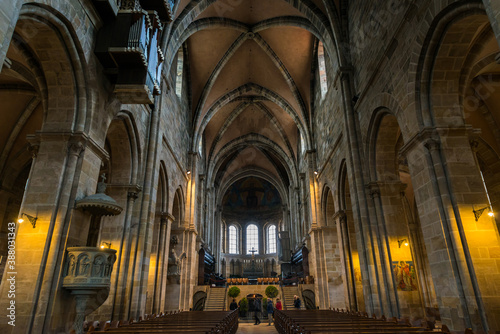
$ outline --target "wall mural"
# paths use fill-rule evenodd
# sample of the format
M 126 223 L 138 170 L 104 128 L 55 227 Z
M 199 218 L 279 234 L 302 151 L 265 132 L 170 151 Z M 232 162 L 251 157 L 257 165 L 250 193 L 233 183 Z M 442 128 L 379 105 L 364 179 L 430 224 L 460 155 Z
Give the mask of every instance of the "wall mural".
M 223 198 L 222 204 L 226 209 L 233 210 L 237 209 L 254 210 L 268 210 L 278 208 L 281 204 L 281 199 L 278 191 L 272 184 L 262 179 L 254 177 L 247 177 L 236 182 L 229 188 Z
M 397 288 L 397 290 L 402 291 L 417 291 L 417 281 L 415 267 L 413 261 L 393 261 L 392 266 Z

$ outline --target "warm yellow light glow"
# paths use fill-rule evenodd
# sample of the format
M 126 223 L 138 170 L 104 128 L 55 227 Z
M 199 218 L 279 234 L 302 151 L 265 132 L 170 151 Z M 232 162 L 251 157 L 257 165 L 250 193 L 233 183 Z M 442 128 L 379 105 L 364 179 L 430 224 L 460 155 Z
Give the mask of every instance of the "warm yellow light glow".
M 192 171 L 187 171 L 187 175 L 189 175 L 191 172 Z
M 100 248 L 103 249 L 104 249 L 104 245 L 101 245 Z
M 405 242 L 404 245 L 407 246 L 409 245 L 408 242 Z
M 318 172 L 316 171 L 313 172 L 315 173 L 313 174 L 318 175 Z
M 23 223 L 24 221 L 24 219 L 20 218 L 18 219 L 18 223 Z
M 491 217 L 494 217 L 494 213 L 491 211 L 487 214 Z

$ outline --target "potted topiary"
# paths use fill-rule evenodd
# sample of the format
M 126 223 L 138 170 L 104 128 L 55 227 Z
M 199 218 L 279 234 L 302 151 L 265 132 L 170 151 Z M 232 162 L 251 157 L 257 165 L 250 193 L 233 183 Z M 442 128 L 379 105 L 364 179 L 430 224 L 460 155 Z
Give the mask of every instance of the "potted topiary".
M 234 298 L 236 298 L 240 293 L 240 289 L 238 287 L 234 286 L 232 287 L 228 290 L 228 293 L 229 297 Z
M 235 301 L 235 299 L 240 293 L 240 289 L 238 287 L 234 286 L 228 290 L 228 296 L 231 297 L 229 301 L 228 300 L 229 304 L 230 302 L 229 309 L 231 309 L 231 305 L 236 306 L 232 304 L 233 300 Z
M 266 288 L 265 293 L 267 297 L 273 299 L 278 296 L 279 292 L 279 290 L 274 286 L 271 285 Z M 274 304 L 274 299 L 273 302 Z
M 239 305 L 240 317 L 242 317 L 243 318 L 247 316 L 247 313 L 249 309 L 249 306 L 247 298 L 245 297 L 240 300 Z

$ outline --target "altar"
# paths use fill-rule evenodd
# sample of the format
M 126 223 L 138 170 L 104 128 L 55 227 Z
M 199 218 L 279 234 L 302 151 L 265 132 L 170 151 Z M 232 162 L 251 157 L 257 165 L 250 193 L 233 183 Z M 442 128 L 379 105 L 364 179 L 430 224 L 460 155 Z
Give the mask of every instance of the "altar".
M 253 284 L 252 283 L 254 280 L 256 285 L 257 278 L 262 277 L 263 277 L 264 273 L 264 262 L 262 259 L 256 260 L 255 255 L 256 250 L 252 247 L 251 253 L 252 253 L 250 261 L 246 260 L 243 265 L 243 271 L 242 276 L 249 279 L 249 284 Z

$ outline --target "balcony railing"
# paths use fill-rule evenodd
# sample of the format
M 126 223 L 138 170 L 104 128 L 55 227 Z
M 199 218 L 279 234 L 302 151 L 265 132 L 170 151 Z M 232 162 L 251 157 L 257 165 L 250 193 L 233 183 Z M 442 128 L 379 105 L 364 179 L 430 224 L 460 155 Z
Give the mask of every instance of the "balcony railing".
M 160 83 L 163 55 L 159 48 L 159 37 L 163 28 L 162 18 L 155 8 L 159 10 L 169 4 L 164 0 L 146 0 L 140 2 L 143 8 L 136 2 L 131 3 L 135 5 L 134 9 L 126 8 L 122 6 L 115 19 L 108 22 L 99 33 L 95 51 L 96 55 L 107 70 L 108 76 L 115 84 L 115 94 L 122 103 L 143 104 L 154 104 L 154 95 L 160 95 Z
M 160 0 L 140 0 L 140 3 L 143 9 L 149 11 L 156 11 L 162 22 L 168 22 L 172 21 L 172 13 L 174 1 Z

